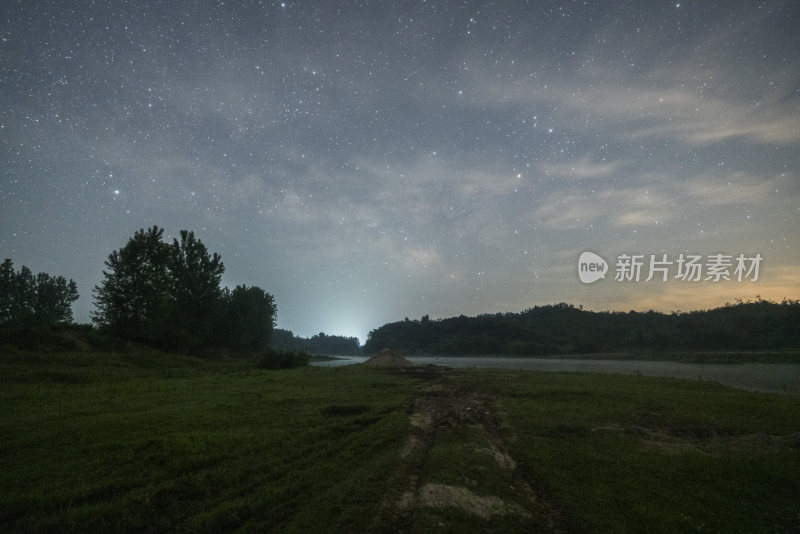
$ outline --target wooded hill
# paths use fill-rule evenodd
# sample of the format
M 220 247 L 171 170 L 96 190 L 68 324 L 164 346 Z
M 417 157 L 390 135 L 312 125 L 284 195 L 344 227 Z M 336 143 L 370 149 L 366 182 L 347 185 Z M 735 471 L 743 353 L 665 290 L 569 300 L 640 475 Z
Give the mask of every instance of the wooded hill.
M 590 311 L 565 303 L 533 307 L 519 313 L 499 313 L 431 320 L 428 316 L 386 324 L 370 332 L 364 348 L 364 353 L 371 353 L 386 347 L 413 353 L 446 354 L 494 354 L 527 355 L 620 352 L 643 350 L 768 350 L 800 347 L 800 300 L 777 303 L 764 300 L 756 300 L 728 305 L 710 310 L 683 313 Z

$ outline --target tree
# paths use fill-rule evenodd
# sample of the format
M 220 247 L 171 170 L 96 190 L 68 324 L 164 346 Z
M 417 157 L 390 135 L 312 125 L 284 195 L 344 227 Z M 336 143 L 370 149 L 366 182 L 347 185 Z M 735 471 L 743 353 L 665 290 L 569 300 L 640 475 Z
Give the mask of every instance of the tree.
M 63 276 L 52 277 L 46 273 L 39 273 L 35 280 L 35 299 L 33 305 L 34 317 L 40 322 L 47 324 L 54 324 L 71 323 L 73 318 L 70 304 L 79 298 L 76 283 L 72 280 L 67 281 Z
M 257 286 L 248 287 L 244 285 L 239 285 L 230 293 L 227 302 L 227 327 L 230 346 L 235 350 L 245 350 L 254 351 L 263 349 L 268 346 L 275 325 L 276 311 L 273 296 Z
M 274 328 L 270 340 L 270 346 L 275 349 L 280 350 L 298 350 L 300 341 L 300 340 L 292 331 L 278 328 Z
M 219 321 L 222 304 L 222 291 L 220 287 L 221 277 L 224 271 L 224 265 L 218 253 L 210 255 L 204 244 L 194 236 L 193 232 L 182 230 L 180 234 L 181 240 L 174 239 L 170 249 L 169 271 L 171 276 L 172 332 L 178 344 L 184 348 L 208 342 L 212 335 L 215 324 Z
M 706 311 L 667 314 L 653 311 L 639 312 L 597 312 L 584 310 L 565 303 L 535 307 L 522 312 L 431 320 L 425 317 L 420 321 L 405 320 L 386 324 L 370 332 L 364 351 L 368 353 L 387 347 L 406 351 L 445 354 L 547 354 L 678 349 L 744 350 L 795 348 L 800 345 L 800 302 L 790 300 L 780 304 L 760 300 L 743 302 Z
M 36 296 L 35 279 L 30 269 L 23 265 L 18 273 L 16 273 L 12 287 L 12 303 L 11 314 L 14 321 L 19 323 L 30 322 L 33 320 L 34 310 L 34 304 Z
M 278 350 L 299 351 L 315 354 L 350 355 L 361 354 L 361 348 L 357 337 L 350 337 L 335 335 L 328 335 L 322 332 L 309 338 L 305 338 L 294 335 L 291 331 L 280 329 L 274 329 L 271 341 L 271 347 Z
M 72 322 L 71 304 L 79 298 L 76 283 L 72 280 L 67 281 L 63 276 L 52 277 L 44 272 L 34 276 L 28 267 L 22 266 L 19 272 L 14 270 L 12 260 L 6 259 L 0 266 L 0 324 L 29 325 L 33 324 L 52 325 Z
M 11 259 L 6 259 L 0 266 L 0 324 L 10 321 L 13 316 L 13 309 L 15 305 L 14 295 L 16 284 L 16 276 Z
M 162 333 L 161 324 L 166 313 L 173 286 L 169 271 L 170 247 L 161 241 L 163 229 L 154 226 L 147 230 L 139 229 L 124 247 L 111 253 L 105 263 L 107 270 L 103 271 L 104 279 L 99 286 L 94 287 L 94 295 L 97 311 L 92 313 L 92 320 L 100 326 L 109 329 L 114 336 L 127 340 L 158 341 Z
M 158 347 L 183 351 L 202 348 L 229 347 L 238 351 L 254 351 L 266 348 L 275 324 L 276 309 L 272 295 L 257 287 L 237 286 L 232 292 L 219 286 L 225 269 L 221 257 L 215 253 L 211 254 L 203 243 L 191 231 L 181 230 L 179 238 L 168 244 L 162 242 L 163 228 L 154 227 L 137 231 L 124 247 L 111 253 L 105 264 L 104 279 L 94 290 L 97 310 L 92 319 L 119 339 L 141 341 Z

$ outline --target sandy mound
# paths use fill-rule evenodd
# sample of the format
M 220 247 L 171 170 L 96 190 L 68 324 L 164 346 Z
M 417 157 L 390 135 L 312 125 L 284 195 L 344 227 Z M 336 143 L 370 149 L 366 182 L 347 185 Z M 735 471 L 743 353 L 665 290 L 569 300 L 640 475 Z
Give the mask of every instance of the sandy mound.
M 398 367 L 405 367 L 414 366 L 415 364 L 390 349 L 383 349 L 367 360 L 364 364 L 371 367 L 391 368 Z

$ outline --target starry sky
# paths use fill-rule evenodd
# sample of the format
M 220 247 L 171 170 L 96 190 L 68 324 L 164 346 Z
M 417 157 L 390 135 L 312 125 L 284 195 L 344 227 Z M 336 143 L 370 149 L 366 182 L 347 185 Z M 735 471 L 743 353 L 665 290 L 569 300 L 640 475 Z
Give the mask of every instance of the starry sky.
M 187 228 L 224 259 L 223 285 L 256 284 L 276 296 L 279 326 L 306 337 L 321 331 L 366 339 L 367 331 L 394 320 L 514 311 L 563 301 L 597 310 L 694 310 L 755 297 L 800 299 L 800 8 L 796 1 L 632 1 L 386 2 L 81 0 L 75 2 L 4 0 L 0 16 L 0 256 L 32 269 L 75 279 L 82 297 L 73 305 L 76 321 L 88 323 L 105 258 L 141 228 L 158 224 L 170 237 Z M 672 264 L 668 279 L 632 280 L 614 280 L 616 260 L 626 253 L 676 261 L 680 254 L 762 256 L 757 280 L 683 281 Z M 609 275 L 591 285 L 580 282 L 577 272 L 578 256 L 589 249 L 609 262 Z

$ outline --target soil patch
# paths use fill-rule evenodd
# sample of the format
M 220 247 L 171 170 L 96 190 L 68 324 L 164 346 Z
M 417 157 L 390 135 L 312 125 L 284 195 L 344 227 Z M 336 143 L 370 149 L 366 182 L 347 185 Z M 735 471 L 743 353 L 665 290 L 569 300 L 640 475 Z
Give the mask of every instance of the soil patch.
M 495 515 L 519 515 L 525 517 L 531 517 L 529 513 L 521 507 L 512 503 L 508 503 L 495 496 L 480 496 L 463 487 L 440 484 L 428 483 L 418 490 L 418 504 L 438 508 L 452 507 L 485 519 Z
M 537 532 L 565 532 L 563 513 L 546 498 L 536 490 L 511 454 L 509 442 L 514 437 L 504 434 L 496 409 L 496 398 L 464 389 L 450 377 L 451 370 L 435 366 L 414 366 L 397 368 L 394 372 L 410 375 L 416 379 L 414 395 L 406 409 L 409 419 L 409 430 L 395 472 L 391 475 L 390 490 L 380 504 L 370 529 L 371 532 L 402 532 L 409 528 L 418 512 L 423 509 L 430 511 L 455 509 L 486 521 L 496 516 L 513 516 Z M 469 489 L 465 486 L 433 482 L 423 479 L 423 467 L 441 432 L 451 435 L 461 433 L 472 436 L 469 447 L 484 443 L 475 451 L 490 455 L 509 480 L 512 494 L 503 496 L 482 493 L 473 482 Z
M 416 365 L 391 349 L 383 349 L 368 359 L 364 364 L 369 367 L 390 368 L 395 368 L 412 367 Z

